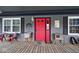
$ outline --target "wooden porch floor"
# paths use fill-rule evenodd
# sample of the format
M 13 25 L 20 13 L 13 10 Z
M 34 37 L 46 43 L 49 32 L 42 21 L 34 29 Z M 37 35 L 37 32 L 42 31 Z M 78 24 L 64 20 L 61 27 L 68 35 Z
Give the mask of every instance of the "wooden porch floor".
M 65 44 L 67 45 L 58 44 L 54 45 L 56 44 L 46 44 L 40 45 L 42 44 L 36 44 L 33 42 L 34 43 L 30 42 L 18 42 L 16 41 L 11 43 L 7 42 L 4 42 L 0 43 L 0 53 L 79 53 L 79 45 L 75 45 Z

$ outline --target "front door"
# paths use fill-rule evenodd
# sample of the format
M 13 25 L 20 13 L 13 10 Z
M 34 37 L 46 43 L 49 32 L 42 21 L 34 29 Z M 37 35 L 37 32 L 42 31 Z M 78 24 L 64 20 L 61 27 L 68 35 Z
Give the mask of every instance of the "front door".
M 50 29 L 50 18 L 35 18 L 35 39 L 36 41 L 49 43 L 50 41 L 50 32 L 51 34 Z

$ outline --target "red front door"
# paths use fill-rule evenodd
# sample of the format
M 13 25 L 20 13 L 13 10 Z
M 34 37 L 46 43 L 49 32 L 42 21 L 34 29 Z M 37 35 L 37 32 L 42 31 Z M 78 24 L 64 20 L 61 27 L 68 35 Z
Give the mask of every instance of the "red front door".
M 48 43 L 49 41 L 50 43 L 50 18 L 35 18 L 35 37 L 36 41 L 40 41 Z

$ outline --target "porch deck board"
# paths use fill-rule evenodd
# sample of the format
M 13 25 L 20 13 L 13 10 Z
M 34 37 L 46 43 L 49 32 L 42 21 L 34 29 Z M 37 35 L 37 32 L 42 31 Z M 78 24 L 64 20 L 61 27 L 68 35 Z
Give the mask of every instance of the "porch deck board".
M 78 53 L 79 51 L 78 45 L 76 49 L 76 46 L 71 46 L 70 49 L 75 52 Z
M 3 44 L 5 43 L 0 43 L 0 53 L 79 53 L 79 45 L 74 45 L 68 44 L 64 45 L 60 44 L 55 45 L 57 44 L 51 44 L 37 45 L 30 42 L 12 42 L 14 43 L 9 43 Z
M 79 53 L 79 44 L 78 46 L 74 46 L 74 47 Z
M 74 47 L 72 45 L 64 46 L 65 50 L 67 50 L 66 52 L 68 53 L 74 53 L 76 49 L 74 49 Z M 71 47 L 73 47 L 73 49 Z M 74 50 L 73 49 L 74 49 Z

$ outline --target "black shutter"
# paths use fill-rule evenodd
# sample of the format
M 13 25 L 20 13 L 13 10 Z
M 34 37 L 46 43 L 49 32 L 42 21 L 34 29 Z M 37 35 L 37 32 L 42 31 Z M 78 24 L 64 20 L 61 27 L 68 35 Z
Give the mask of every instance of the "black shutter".
M 2 18 L 0 18 L 0 33 L 2 33 Z
M 63 19 L 63 35 L 68 35 L 68 16 L 64 16 Z
M 22 18 L 21 19 L 21 33 L 24 33 L 24 20 L 26 19 Z

